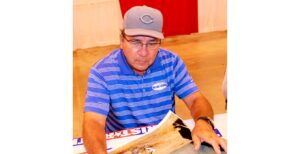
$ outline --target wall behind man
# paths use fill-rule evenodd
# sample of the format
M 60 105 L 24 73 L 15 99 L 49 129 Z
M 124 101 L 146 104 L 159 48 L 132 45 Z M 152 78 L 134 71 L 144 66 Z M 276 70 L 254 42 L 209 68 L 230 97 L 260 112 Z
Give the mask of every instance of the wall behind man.
M 119 44 L 119 37 L 120 27 L 122 20 L 121 12 L 119 2 L 118 0 L 74 0 L 73 7 L 73 49 L 75 50 L 79 48 L 86 48 L 98 46 L 102 46 L 114 44 Z
M 88 48 L 98 46 L 102 46 L 115 44 L 119 44 L 119 31 L 121 27 L 122 22 L 122 18 L 119 0 L 74 0 L 73 7 L 73 49 L 75 50 L 81 48 Z M 198 32 L 200 33 L 227 30 L 227 0 L 198 0 Z

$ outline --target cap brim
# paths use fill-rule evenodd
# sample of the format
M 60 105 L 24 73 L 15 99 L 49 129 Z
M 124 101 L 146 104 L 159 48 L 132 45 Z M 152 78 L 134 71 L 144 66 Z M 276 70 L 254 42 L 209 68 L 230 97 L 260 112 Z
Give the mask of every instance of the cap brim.
M 149 36 L 161 39 L 164 39 L 164 37 L 162 33 L 160 32 L 150 30 L 142 29 L 125 29 L 125 34 L 131 36 L 136 35 L 140 35 Z

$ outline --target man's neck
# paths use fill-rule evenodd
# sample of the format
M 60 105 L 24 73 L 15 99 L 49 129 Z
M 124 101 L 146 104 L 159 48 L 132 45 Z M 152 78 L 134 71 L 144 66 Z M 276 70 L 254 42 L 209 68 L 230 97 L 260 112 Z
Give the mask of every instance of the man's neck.
M 135 73 L 142 76 L 144 75 L 145 71 L 140 71 L 134 70 Z

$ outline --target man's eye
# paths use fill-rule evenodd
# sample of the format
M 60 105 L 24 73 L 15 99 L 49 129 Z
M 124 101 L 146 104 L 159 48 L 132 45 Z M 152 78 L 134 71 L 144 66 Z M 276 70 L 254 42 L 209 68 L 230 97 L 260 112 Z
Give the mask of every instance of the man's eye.
M 159 43 L 150 43 L 147 45 L 151 46 L 155 46 Z
M 141 42 L 137 41 L 131 41 L 132 44 L 137 45 L 141 44 Z

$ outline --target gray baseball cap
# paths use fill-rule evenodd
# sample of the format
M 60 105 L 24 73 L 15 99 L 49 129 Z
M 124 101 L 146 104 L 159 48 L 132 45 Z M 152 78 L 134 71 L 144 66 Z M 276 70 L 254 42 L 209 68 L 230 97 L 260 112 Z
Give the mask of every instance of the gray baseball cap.
M 127 11 L 124 16 L 123 26 L 125 31 L 125 34 L 130 36 L 137 35 L 142 35 L 149 36 L 161 39 L 165 38 L 164 37 L 162 32 L 163 22 L 163 18 L 162 14 L 159 10 L 146 6 L 134 6 Z

